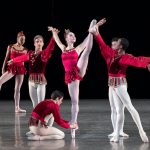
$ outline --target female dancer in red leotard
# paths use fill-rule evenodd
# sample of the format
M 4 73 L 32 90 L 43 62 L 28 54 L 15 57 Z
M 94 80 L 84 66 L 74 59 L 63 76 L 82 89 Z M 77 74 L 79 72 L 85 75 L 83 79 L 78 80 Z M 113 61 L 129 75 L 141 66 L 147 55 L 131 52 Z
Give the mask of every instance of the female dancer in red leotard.
M 77 122 L 77 118 L 79 110 L 79 104 L 78 106 L 79 98 L 79 85 L 80 81 L 84 76 L 86 72 L 87 67 L 90 53 L 92 48 L 93 42 L 93 36 L 90 32 L 88 35 L 85 40 L 81 44 L 76 47 L 74 47 L 74 43 L 76 42 L 76 38 L 74 33 L 69 30 L 65 30 L 65 38 L 67 45 L 67 46 L 61 43 L 60 38 L 59 40 L 57 29 L 56 29 L 52 27 L 47 27 L 52 31 L 53 35 L 53 36 L 57 44 L 60 48 L 62 51 L 62 56 L 61 54 L 62 60 L 62 61 L 65 71 L 65 82 L 68 86 L 69 96 L 70 94 L 72 104 L 71 113 L 71 124 L 73 124 Z M 74 128 L 71 132 L 72 138 L 75 138 L 75 131 Z M 92 20 L 90 27 L 91 27 L 96 24 L 96 20 Z M 81 53 L 81 55 L 79 59 L 78 58 Z
M 13 44 L 8 46 L 5 59 L 4 60 L 2 70 L 2 76 L 0 78 L 0 89 L 2 85 L 10 79 L 15 76 L 15 88 L 14 92 L 15 108 L 15 112 L 18 113 L 26 112 L 26 110 L 21 109 L 20 106 L 20 90 L 23 82 L 24 76 L 25 72 L 26 74 L 26 69 L 23 62 L 9 65 L 8 66 L 6 72 L 5 69 L 6 65 L 9 58 L 9 56 L 11 60 L 12 59 L 19 56 L 23 55 L 27 53 L 27 49 L 22 45 L 25 43 L 25 36 L 23 32 L 22 31 L 17 34 L 17 43 Z

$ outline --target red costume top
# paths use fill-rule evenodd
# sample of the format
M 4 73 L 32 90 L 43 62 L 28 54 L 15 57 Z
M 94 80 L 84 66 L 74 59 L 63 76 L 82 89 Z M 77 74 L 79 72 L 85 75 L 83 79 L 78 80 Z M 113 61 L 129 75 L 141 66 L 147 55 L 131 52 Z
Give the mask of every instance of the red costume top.
M 107 64 L 108 72 L 108 76 L 111 77 L 126 77 L 126 70 L 128 66 L 132 66 L 137 67 L 146 68 L 150 61 L 150 57 L 142 57 L 144 56 L 136 57 L 132 56 L 134 55 L 128 54 L 119 54 L 117 50 L 114 50 L 107 45 L 106 44 L 103 40 L 100 34 L 97 34 L 95 38 L 100 48 L 102 55 L 104 58 Z
M 12 60 L 14 61 L 12 62 L 16 63 L 20 62 L 29 61 L 29 80 L 35 83 L 41 83 L 39 84 L 46 83 L 46 80 L 44 75 L 46 66 L 47 63 L 49 58 L 51 57 L 52 53 L 53 49 L 54 51 L 55 42 L 53 38 L 52 37 L 47 47 L 43 50 L 38 53 L 35 53 L 35 51 L 31 50 L 25 55 L 21 56 L 22 57 L 18 57 Z
M 24 74 L 27 72 L 23 62 L 19 62 L 14 64 L 9 65 L 8 64 L 7 71 L 12 73 L 13 74 L 19 75 Z M 27 49 L 25 47 L 23 50 L 19 50 L 15 49 L 16 48 L 12 45 L 8 46 L 10 47 L 9 51 L 10 49 L 10 59 L 13 59 L 19 56 L 25 55 L 27 53 Z
M 32 112 L 31 117 L 32 119 L 32 117 L 39 121 L 41 121 L 42 124 L 46 124 L 44 118 L 48 115 L 53 114 L 54 120 L 57 124 L 64 128 L 70 128 L 70 126 L 69 121 L 67 121 L 61 118 L 61 116 L 59 110 L 60 109 L 59 105 L 54 102 L 50 99 L 46 99 L 48 100 L 45 100 L 41 102 L 36 106 Z M 31 122 L 28 123 L 31 125 Z M 35 125 L 38 125 L 38 121 L 37 124 Z
M 66 84 L 70 83 L 75 80 L 81 80 L 82 78 L 79 74 L 79 68 L 77 67 L 78 55 L 76 51 L 77 50 L 70 50 L 72 51 L 67 51 L 63 52 L 61 56 L 63 65 L 65 70 L 65 82 Z

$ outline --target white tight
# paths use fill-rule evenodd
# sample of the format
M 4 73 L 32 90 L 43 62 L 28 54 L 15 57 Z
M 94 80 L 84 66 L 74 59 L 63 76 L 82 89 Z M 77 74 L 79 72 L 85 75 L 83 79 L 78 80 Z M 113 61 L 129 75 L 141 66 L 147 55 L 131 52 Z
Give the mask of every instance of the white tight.
M 77 118 L 79 110 L 79 85 L 80 81 L 79 80 L 75 80 L 68 84 L 68 88 L 69 94 L 71 98 L 72 105 L 71 110 L 71 123 L 73 123 L 77 122 Z M 81 55 L 78 61 L 77 65 L 80 70 L 79 75 L 83 78 L 86 72 L 87 67 L 90 53 L 92 48 L 93 42 L 93 35 L 89 33 L 88 37 L 87 38 L 86 47 L 82 54 Z
M 15 84 L 14 95 L 15 105 L 15 109 L 19 109 L 20 107 L 20 90 L 24 79 L 24 75 L 15 75 Z M 0 77 L 0 89 L 2 85 L 13 77 L 14 77 L 14 74 L 10 73 L 7 71 Z
M 33 107 L 34 108 L 37 104 L 45 99 L 46 87 L 46 85 L 44 84 L 37 84 L 29 81 L 28 86 L 29 84 L 29 94 L 32 101 Z
M 120 133 L 123 133 L 124 119 L 124 109 L 125 107 L 122 102 L 113 88 L 113 87 L 110 86 L 109 89 L 109 99 L 111 110 L 111 119 L 114 132 L 116 128 L 116 125 L 117 115 L 120 115 L 120 124 L 121 130 L 120 128 Z M 115 105 L 116 107 L 115 102 L 115 101 L 117 101 L 117 105 L 118 105 L 116 109 Z
M 113 87 L 110 87 L 110 92 L 108 93 L 112 93 L 114 99 L 114 103 L 112 104 L 111 102 L 111 107 L 115 108 L 116 109 L 115 112 L 117 114 L 115 119 L 112 116 L 113 123 L 115 128 L 115 132 L 118 137 L 121 129 L 122 129 L 123 121 L 125 119 L 121 118 L 124 117 L 123 113 L 124 109 L 123 105 L 125 106 L 131 115 L 138 128 L 139 132 L 142 133 L 144 132 L 141 122 L 140 117 L 137 111 L 132 104 L 131 100 L 127 91 L 127 87 L 126 85 L 122 85 L 115 88 Z M 114 119 L 115 121 L 116 120 L 116 124 L 114 123 Z

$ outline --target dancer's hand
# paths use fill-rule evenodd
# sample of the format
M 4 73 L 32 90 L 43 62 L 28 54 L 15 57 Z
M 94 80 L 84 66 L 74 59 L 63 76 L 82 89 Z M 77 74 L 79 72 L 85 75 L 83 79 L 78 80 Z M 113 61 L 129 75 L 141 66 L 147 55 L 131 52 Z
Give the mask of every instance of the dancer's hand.
M 96 25 L 98 26 L 98 27 L 103 25 L 106 21 L 106 18 L 101 19 L 99 22 L 98 21 Z
M 13 64 L 13 59 L 12 59 L 8 61 L 7 64 L 9 65 Z
M 149 73 L 150 71 L 150 64 L 148 64 L 147 66 Z
M 48 26 L 48 31 L 59 33 L 60 31 L 58 29 L 51 27 L 53 26 Z

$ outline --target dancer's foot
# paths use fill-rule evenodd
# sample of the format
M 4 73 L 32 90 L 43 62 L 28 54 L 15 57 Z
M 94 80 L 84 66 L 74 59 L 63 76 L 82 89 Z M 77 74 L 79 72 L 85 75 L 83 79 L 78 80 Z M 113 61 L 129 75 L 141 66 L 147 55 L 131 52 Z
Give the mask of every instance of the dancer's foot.
M 35 136 L 36 135 L 32 132 L 30 131 L 26 133 L 26 136 L 31 137 L 31 136 Z
M 26 113 L 26 110 L 24 110 L 20 108 L 16 108 L 15 111 L 15 113 Z
M 40 140 L 40 136 L 38 135 L 33 135 L 35 136 L 31 136 L 27 137 L 28 140 L 39 141 Z
M 113 142 L 118 143 L 119 141 L 119 136 L 115 136 L 117 135 L 113 136 L 110 140 L 110 142 Z
M 145 132 L 143 131 L 144 132 L 139 132 L 141 138 L 144 143 L 150 142 L 149 141 L 149 140 Z
M 89 29 L 93 27 L 95 24 L 96 26 L 97 20 L 95 19 L 93 19 L 90 24 Z
M 122 131 L 119 135 L 119 136 L 124 137 L 129 137 L 129 135 L 123 132 Z M 108 137 L 112 137 L 116 135 L 115 134 L 114 132 L 110 134 L 109 133 Z
M 96 35 L 100 32 L 98 32 L 98 27 L 99 26 L 96 25 L 92 26 L 90 29 L 89 27 L 89 31 L 88 29 L 89 33 L 93 33 L 91 34 Z
M 129 135 L 123 132 L 122 131 L 119 135 L 119 136 L 124 137 L 129 137 Z

